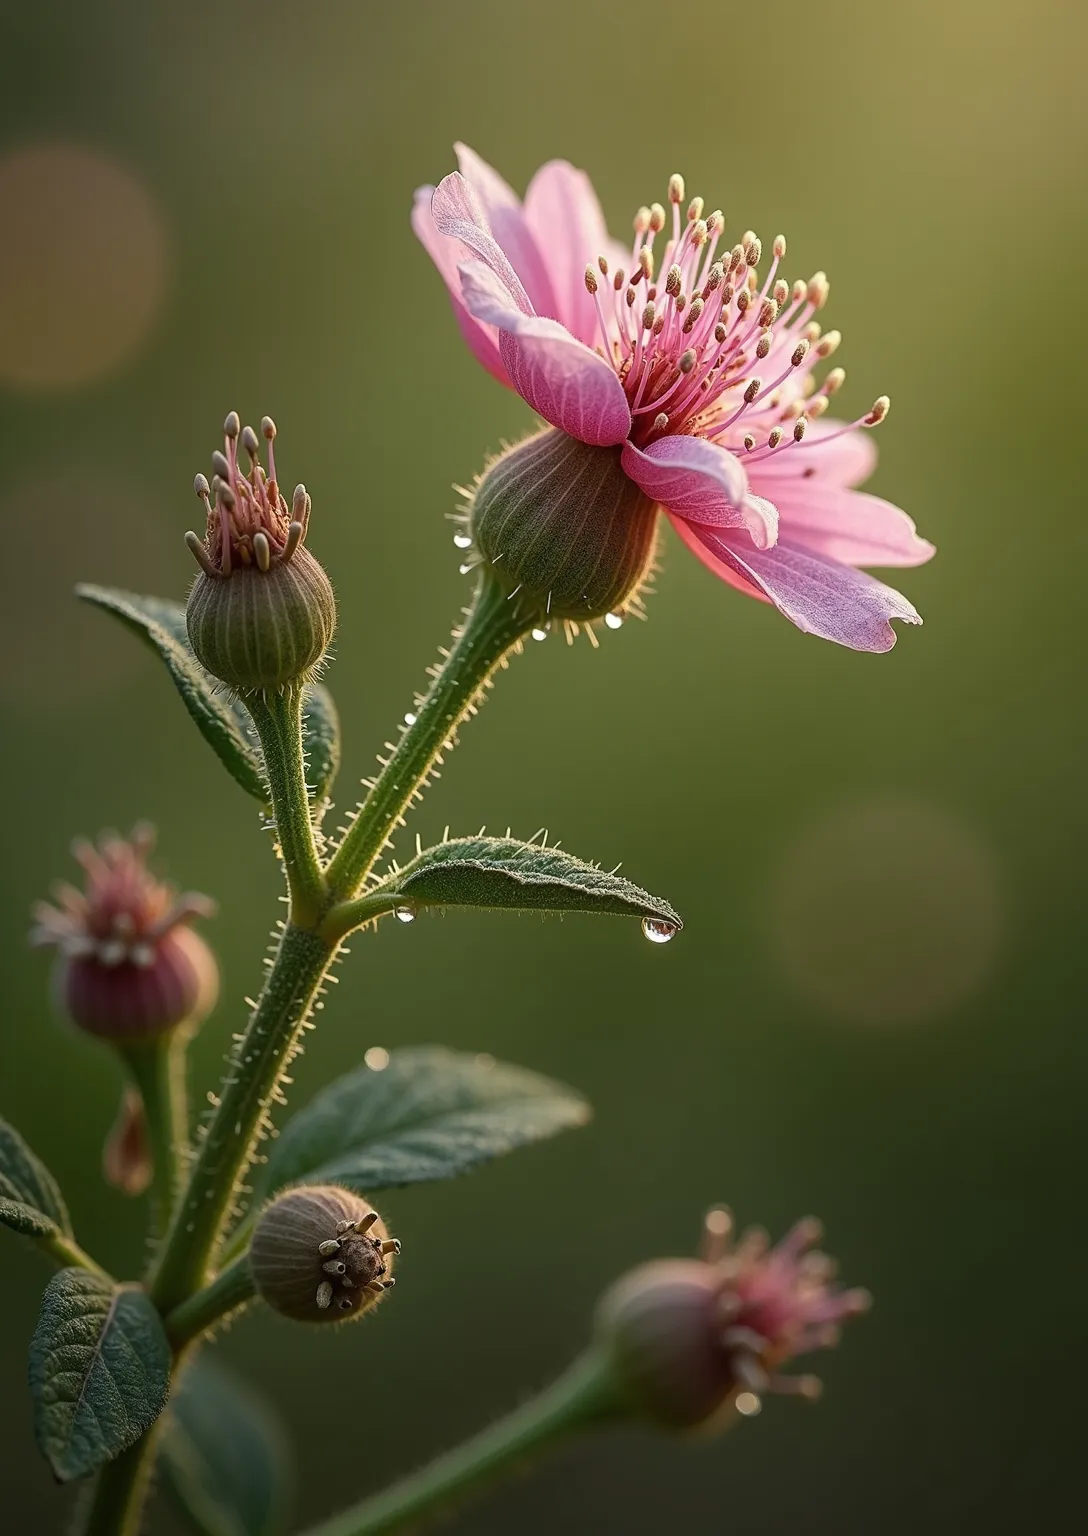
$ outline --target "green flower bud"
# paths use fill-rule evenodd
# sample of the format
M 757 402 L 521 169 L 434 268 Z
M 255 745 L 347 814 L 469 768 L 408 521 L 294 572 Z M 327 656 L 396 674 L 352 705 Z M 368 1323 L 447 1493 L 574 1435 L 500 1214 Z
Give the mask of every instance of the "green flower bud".
M 400 1252 L 400 1243 L 390 1238 L 381 1217 L 364 1199 L 340 1187 L 315 1185 L 296 1188 L 277 1197 L 262 1213 L 256 1226 L 250 1251 L 250 1263 L 257 1292 L 274 1311 L 299 1322 L 326 1323 L 350 1320 L 372 1309 L 394 1283 L 390 1274 L 393 1257 Z
M 312 503 L 303 485 L 296 486 L 290 509 L 277 484 L 273 447 L 276 429 L 269 416 L 261 424 L 268 447 L 268 472 L 258 460 L 258 437 L 251 427 L 240 428 L 237 413 L 231 412 L 225 423 L 226 452 L 213 454 L 213 481 L 198 475 L 194 486 L 207 511 L 205 539 L 190 531 L 185 540 L 201 568 L 189 596 L 186 618 L 189 640 L 198 659 L 211 674 L 243 693 L 277 692 L 308 679 L 324 658 L 335 630 L 336 610 L 332 587 L 323 569 L 304 546 Z M 239 461 L 239 443 L 250 459 L 249 473 L 243 475 Z
M 517 593 L 522 609 L 541 618 L 584 622 L 614 614 L 636 600 L 653 563 L 657 507 L 623 471 L 620 447 L 599 447 L 580 443 L 558 429 L 549 428 L 506 451 L 486 469 L 473 492 L 467 521 L 474 546 L 488 576 L 512 596 Z

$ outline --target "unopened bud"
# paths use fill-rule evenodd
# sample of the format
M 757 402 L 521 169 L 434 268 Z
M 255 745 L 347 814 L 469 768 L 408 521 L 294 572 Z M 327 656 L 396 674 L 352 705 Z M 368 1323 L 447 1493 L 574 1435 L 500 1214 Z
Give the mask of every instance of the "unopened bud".
M 185 539 L 201 569 L 190 593 L 186 615 L 188 638 L 200 662 L 211 674 L 243 693 L 275 692 L 306 682 L 326 655 L 336 624 L 335 600 L 326 573 L 304 546 L 309 516 L 309 499 L 300 486 L 289 510 L 275 477 L 272 445 L 277 433 L 274 421 L 266 415 L 260 427 L 268 446 L 268 473 L 257 460 L 258 440 L 252 428 L 238 429 L 236 412 L 227 418 L 226 451 L 213 454 L 215 503 L 209 505 L 204 541 L 191 532 Z M 253 463 L 247 476 L 242 473 L 235 446 L 239 433 Z M 198 476 L 197 491 L 204 498 Z
M 124 1089 L 116 1120 L 103 1147 L 102 1166 L 104 1179 L 127 1196 L 136 1197 L 148 1189 L 153 1173 L 153 1165 L 149 1144 L 145 1111 L 141 1094 L 129 1084 Z
M 215 908 L 207 898 L 193 894 L 180 895 L 151 875 L 145 863 L 154 845 L 153 829 L 141 825 L 126 839 L 105 833 L 96 846 L 80 840 L 72 850 L 87 875 L 83 893 L 65 884 L 58 888 L 56 905 L 42 902 L 33 909 L 36 922 L 30 942 L 58 950 L 54 981 L 58 1004 L 79 1028 L 103 1038 L 129 1043 L 165 1033 L 182 1024 L 200 1022 L 214 1005 L 218 991 L 218 966 L 206 942 L 187 925 L 194 916 L 209 915 Z
M 255 1227 L 249 1258 L 257 1292 L 272 1309 L 293 1320 L 313 1323 L 342 1322 L 369 1312 L 392 1286 L 392 1258 L 401 1251 L 399 1243 L 391 1239 L 379 1215 L 362 1197 L 337 1186 L 314 1185 L 297 1188 L 277 1197 L 262 1213 Z
M 530 615 L 587 622 L 620 608 L 642 586 L 653 558 L 656 507 L 623 471 L 620 448 L 585 445 L 555 429 L 547 429 L 505 451 L 485 472 L 473 494 L 470 523 L 475 548 L 481 553 L 486 579 L 497 584 Z
M 706 1217 L 703 1258 L 652 1261 L 621 1279 L 606 1293 L 597 1311 L 597 1335 L 616 1385 L 634 1413 L 666 1429 L 683 1430 L 712 1425 L 735 1409 L 738 1393 L 777 1392 L 813 1398 L 819 1390 L 815 1378 L 780 1376 L 779 1369 L 792 1357 L 835 1342 L 837 1322 L 866 1310 L 870 1300 L 864 1291 L 838 1291 L 830 1284 L 831 1265 L 823 1255 L 806 1251 L 820 1238 L 818 1223 L 800 1222 L 774 1249 L 763 1235 L 752 1231 L 731 1247 L 731 1217 L 718 1209 Z

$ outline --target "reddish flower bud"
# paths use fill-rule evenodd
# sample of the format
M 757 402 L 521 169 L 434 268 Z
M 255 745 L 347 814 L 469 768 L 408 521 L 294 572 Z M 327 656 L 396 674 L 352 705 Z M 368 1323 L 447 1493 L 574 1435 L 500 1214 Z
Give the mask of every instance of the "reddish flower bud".
M 87 876 L 84 892 L 62 883 L 55 888 L 56 906 L 40 902 L 33 911 L 37 922 L 30 941 L 58 948 L 55 982 L 59 1005 L 80 1028 L 104 1038 L 127 1041 L 160 1034 L 186 1022 L 198 1022 L 212 1009 L 218 992 L 218 970 L 214 955 L 200 936 L 186 926 L 191 917 L 209 915 L 214 909 L 208 898 L 191 892 L 181 896 L 151 875 L 145 864 L 154 843 L 154 829 L 141 825 L 125 840 L 114 834 L 104 834 L 96 846 L 80 839 L 72 850 Z
M 126 1195 L 133 1197 L 140 1195 L 149 1187 L 153 1174 L 153 1164 L 149 1145 L 143 1100 L 138 1090 L 130 1086 L 125 1086 L 117 1117 L 103 1148 L 102 1168 L 105 1180 Z
M 279 1196 L 265 1209 L 256 1225 L 249 1257 L 257 1292 L 274 1311 L 294 1320 L 315 1323 L 346 1321 L 370 1311 L 394 1284 L 391 1274 L 393 1256 L 400 1253 L 400 1244 L 391 1238 L 377 1212 L 362 1198 L 340 1187 L 315 1185 L 297 1188 Z
M 668 1429 L 689 1429 L 707 1425 L 731 1410 L 758 1412 L 760 1394 L 768 1391 L 815 1397 L 821 1388 L 817 1377 L 778 1375 L 788 1359 L 837 1342 L 839 1321 L 868 1309 L 870 1298 L 864 1290 L 839 1291 L 830 1284 L 835 1267 L 824 1255 L 810 1250 L 820 1235 L 819 1224 L 810 1219 L 798 1223 L 773 1249 L 762 1231 L 747 1231 L 735 1246 L 730 1245 L 731 1217 L 717 1209 L 706 1218 L 703 1258 L 662 1260 L 646 1264 L 619 1280 L 605 1295 L 598 1310 L 597 1330 L 617 1381 L 638 1413 Z

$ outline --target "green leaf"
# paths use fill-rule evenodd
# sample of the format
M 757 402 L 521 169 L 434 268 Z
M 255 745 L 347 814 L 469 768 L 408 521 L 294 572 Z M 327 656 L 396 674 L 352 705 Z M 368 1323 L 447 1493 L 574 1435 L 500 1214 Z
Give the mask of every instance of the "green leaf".
M 315 808 L 319 808 L 323 799 L 328 795 L 340 765 L 340 725 L 338 712 L 331 693 L 323 684 L 314 683 L 307 686 L 303 699 L 302 733 L 307 783 Z
M 60 1191 L 53 1177 L 10 1124 L 0 1118 L 0 1223 L 24 1235 L 36 1238 L 47 1238 L 58 1232 L 70 1237 L 73 1233 L 69 1215 Z
M 79 598 L 112 614 L 159 654 L 196 725 L 236 781 L 248 793 L 265 804 L 268 797 L 262 758 L 245 705 L 205 670 L 192 652 L 187 636 L 184 606 L 172 601 L 83 583 L 75 588 Z M 303 711 L 303 739 L 309 765 L 308 780 L 318 802 L 328 793 L 340 763 L 339 719 L 332 697 L 323 685 L 313 684 L 306 689 Z
M 199 1536 L 273 1536 L 286 1522 L 291 1485 L 291 1457 L 285 1434 L 265 1404 L 249 1387 L 221 1365 L 200 1356 L 184 1372 L 171 1399 L 159 1462 L 168 1491 Z
M 611 872 L 602 870 L 559 849 L 513 839 L 480 836 L 454 839 L 425 850 L 377 889 L 392 892 L 415 906 L 464 906 L 561 912 L 572 911 L 634 916 L 678 930 L 682 922 L 670 904 Z
M 134 1287 L 117 1286 L 82 1268 L 68 1268 L 54 1276 L 45 1292 L 30 1352 L 30 1379 L 38 1444 L 60 1482 L 89 1475 L 130 1447 L 159 1416 L 169 1395 L 171 1349 L 158 1314 L 145 1292 Z
M 267 1163 L 256 1172 L 259 1197 L 290 1184 L 333 1182 L 367 1195 L 386 1188 L 451 1177 L 502 1154 L 585 1123 L 590 1117 L 589 1103 L 572 1089 L 528 1070 L 435 1046 L 394 1051 L 383 1069 L 359 1068 L 336 1081 L 294 1117 L 271 1147 Z

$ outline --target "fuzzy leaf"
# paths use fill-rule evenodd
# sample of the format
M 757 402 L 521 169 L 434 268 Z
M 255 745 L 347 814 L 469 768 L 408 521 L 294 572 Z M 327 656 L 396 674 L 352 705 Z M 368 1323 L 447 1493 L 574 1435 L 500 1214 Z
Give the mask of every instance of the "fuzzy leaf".
M 451 1177 L 502 1154 L 585 1123 L 591 1115 L 588 1103 L 575 1090 L 527 1070 L 435 1046 L 394 1051 L 384 1069 L 359 1068 L 334 1082 L 293 1118 L 270 1148 L 268 1162 L 257 1172 L 258 1194 L 266 1195 L 287 1184 L 332 1182 L 367 1195 L 386 1188 Z
M 245 705 L 201 666 L 190 646 L 186 630 L 184 606 L 172 601 L 83 583 L 75 589 L 79 598 L 112 614 L 159 654 L 197 727 L 239 785 L 262 804 L 268 800 L 262 760 Z M 326 795 L 339 766 L 339 720 L 333 699 L 324 685 L 312 684 L 305 691 L 303 714 L 303 739 L 309 765 L 308 780 L 317 801 Z
M 14 1129 L 0 1118 L 0 1224 L 33 1238 L 46 1238 L 59 1231 L 68 1236 L 73 1236 L 69 1215 L 60 1191 L 53 1177 Z
M 634 916 L 680 928 L 681 920 L 670 904 L 617 875 L 604 871 L 561 850 L 512 839 L 480 836 L 450 840 L 425 850 L 383 885 L 415 906 L 464 906 L 561 912 L 570 911 Z
M 145 1292 L 137 1288 L 117 1286 L 81 1268 L 68 1268 L 55 1275 L 43 1295 L 41 1312 L 30 1350 L 30 1378 L 37 1442 L 61 1483 L 91 1474 L 130 1447 L 161 1413 L 169 1392 L 171 1349 L 158 1314 Z
M 200 1356 L 183 1374 L 172 1397 L 160 1452 L 160 1465 L 168 1491 L 199 1536 L 272 1536 L 285 1525 L 290 1491 L 290 1451 L 284 1433 L 264 1402 L 245 1384 L 218 1363 Z

